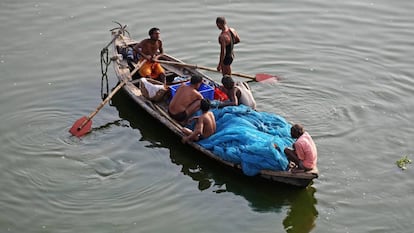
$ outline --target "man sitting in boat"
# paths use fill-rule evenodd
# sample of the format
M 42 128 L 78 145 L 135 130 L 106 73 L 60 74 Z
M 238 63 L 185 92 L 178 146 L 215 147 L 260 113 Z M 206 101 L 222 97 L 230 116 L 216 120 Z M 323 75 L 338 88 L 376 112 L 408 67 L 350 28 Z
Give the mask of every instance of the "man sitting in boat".
M 200 101 L 204 98 L 198 91 L 202 83 L 202 77 L 196 75 L 191 77 L 190 85 L 182 84 L 177 90 L 170 103 L 168 107 L 168 112 L 171 117 L 181 123 L 184 124 L 187 119 L 191 116 L 198 110 L 200 106 Z
M 193 131 L 190 129 L 183 127 L 182 131 L 186 136 L 183 137 L 182 140 L 183 143 L 187 143 L 189 141 L 197 141 L 203 139 L 204 139 L 215 133 L 216 129 L 216 123 L 214 115 L 210 110 L 210 103 L 207 99 L 202 99 L 200 102 L 200 108 L 202 112 L 201 116 L 193 117 L 189 120 L 197 120 L 197 122 L 195 126 Z
M 317 159 L 317 151 L 316 146 L 311 136 L 305 130 L 303 126 L 299 124 L 296 124 L 291 127 L 291 137 L 297 139 L 293 145 L 293 149 L 285 148 L 284 151 L 289 161 L 291 161 L 295 163 L 294 171 L 310 171 L 316 167 Z M 274 146 L 277 148 L 277 145 Z
M 150 38 L 145 39 L 140 42 L 133 47 L 133 49 L 137 55 L 141 55 L 140 61 L 141 63 L 144 59 L 148 60 L 140 67 L 139 72 L 140 76 L 143 77 L 157 79 L 165 84 L 165 72 L 161 65 L 154 61 L 157 57 L 163 53 L 163 47 L 162 42 L 160 39 L 160 29 L 155 27 L 149 30 L 149 34 Z
M 251 107 L 252 109 L 256 109 L 256 104 L 255 100 L 247 83 L 243 82 L 239 82 L 235 83 L 232 77 L 227 75 L 224 75 L 221 81 L 223 85 L 224 86 L 220 89 L 226 93 L 229 99 L 228 101 L 223 102 L 219 103 L 218 107 L 232 106 L 236 106 L 240 104 L 242 104 Z

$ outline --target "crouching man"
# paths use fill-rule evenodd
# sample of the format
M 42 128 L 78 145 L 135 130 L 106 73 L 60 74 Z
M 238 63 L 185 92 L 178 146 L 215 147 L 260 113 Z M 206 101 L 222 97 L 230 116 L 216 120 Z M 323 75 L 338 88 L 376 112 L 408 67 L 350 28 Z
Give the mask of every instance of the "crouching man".
M 313 169 L 316 167 L 317 159 L 317 151 L 316 146 L 311 136 L 304 130 L 303 126 L 299 124 L 296 124 L 291 127 L 291 137 L 297 140 L 293 145 L 293 150 L 285 147 L 284 151 L 289 161 L 295 162 L 296 166 L 293 170 L 297 172 L 304 171 L 308 171 Z
M 208 100 L 204 99 L 202 99 L 200 103 L 200 108 L 202 112 L 203 113 L 199 116 L 191 118 L 190 120 L 197 120 L 195 127 L 193 131 L 189 129 L 184 127 L 182 131 L 185 135 L 182 139 L 182 143 L 186 143 L 190 141 L 197 141 L 206 138 L 210 136 L 216 132 L 216 123 L 214 115 L 210 110 L 210 104 Z

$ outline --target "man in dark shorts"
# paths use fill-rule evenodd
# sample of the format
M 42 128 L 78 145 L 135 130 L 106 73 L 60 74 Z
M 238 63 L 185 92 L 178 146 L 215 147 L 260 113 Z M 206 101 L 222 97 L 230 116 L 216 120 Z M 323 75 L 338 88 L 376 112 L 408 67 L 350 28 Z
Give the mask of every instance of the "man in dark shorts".
M 217 27 L 221 30 L 221 32 L 218 38 L 218 41 L 220 45 L 220 55 L 219 62 L 217 68 L 217 70 L 222 72 L 223 75 L 231 75 L 231 65 L 233 61 L 234 55 L 233 50 L 234 44 L 236 44 L 240 42 L 240 38 L 236 30 L 227 26 L 226 19 L 223 17 L 217 17 L 216 22 Z
M 192 76 L 191 78 L 190 85 L 182 84 L 177 90 L 169 105 L 168 110 L 169 115 L 176 120 L 181 123 L 183 123 L 199 109 L 200 105 L 200 101 L 204 98 L 198 91 L 202 83 L 202 77 L 198 76 Z

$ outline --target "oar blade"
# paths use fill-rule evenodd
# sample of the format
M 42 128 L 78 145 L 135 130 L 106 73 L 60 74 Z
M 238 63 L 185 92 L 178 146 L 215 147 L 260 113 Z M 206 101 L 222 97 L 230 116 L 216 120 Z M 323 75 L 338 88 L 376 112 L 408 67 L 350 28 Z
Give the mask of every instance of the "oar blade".
M 274 83 L 279 81 L 280 78 L 277 76 L 272 75 L 263 73 L 260 73 L 255 75 L 255 79 L 258 83 L 259 82 Z
M 90 132 L 92 124 L 92 120 L 89 119 L 85 116 L 82 117 L 76 121 L 69 131 L 71 134 L 77 137 L 81 137 L 89 132 Z

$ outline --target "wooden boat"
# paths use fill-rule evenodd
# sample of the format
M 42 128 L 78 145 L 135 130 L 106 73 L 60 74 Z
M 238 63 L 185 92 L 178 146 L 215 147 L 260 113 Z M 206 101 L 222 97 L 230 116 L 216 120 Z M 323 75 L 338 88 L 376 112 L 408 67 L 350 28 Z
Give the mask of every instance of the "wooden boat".
M 130 98 L 136 102 L 140 107 L 179 137 L 182 137 L 181 125 L 169 116 L 167 111 L 168 107 L 168 100 L 156 101 L 152 101 L 145 97 L 142 91 L 139 87 L 139 79 L 132 80 L 131 72 L 126 60 L 122 58 L 127 48 L 140 42 L 132 39 L 125 33 L 125 27 L 116 28 L 111 30 L 112 42 L 112 55 L 113 64 L 116 75 L 120 82 L 125 82 L 123 88 Z M 255 177 L 273 182 L 286 184 L 301 187 L 307 187 L 314 179 L 318 177 L 318 172 L 317 168 L 311 171 L 305 172 L 277 171 L 269 170 L 261 170 Z M 183 77 L 190 77 L 195 74 L 201 76 L 208 82 L 214 82 L 210 77 L 200 72 L 194 67 L 174 65 L 174 63 L 184 63 L 178 59 L 164 53 L 159 59 L 166 62 L 161 63 L 166 72 L 166 76 Z M 220 164 L 243 175 L 242 169 L 240 164 L 235 164 L 224 160 L 211 151 L 204 148 L 196 143 L 190 142 L 189 145 L 202 154 L 216 161 Z

